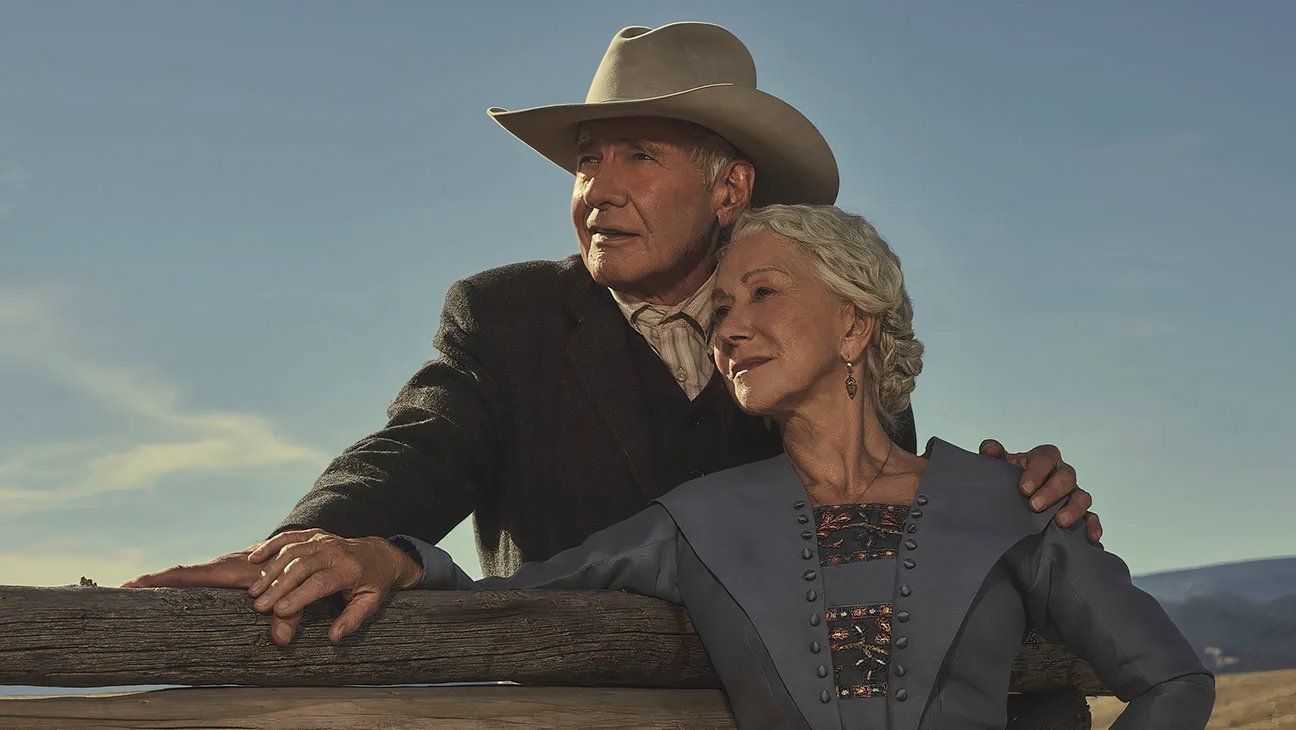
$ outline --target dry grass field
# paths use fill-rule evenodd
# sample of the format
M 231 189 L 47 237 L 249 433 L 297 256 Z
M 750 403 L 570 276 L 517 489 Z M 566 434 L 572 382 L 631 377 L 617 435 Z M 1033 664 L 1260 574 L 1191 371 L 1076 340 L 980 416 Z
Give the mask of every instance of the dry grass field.
M 1296 669 L 1224 675 L 1217 677 L 1217 699 L 1209 728 L 1240 728 L 1251 729 L 1296 728 Z M 1090 699 L 1094 730 L 1107 730 L 1125 705 L 1114 697 Z

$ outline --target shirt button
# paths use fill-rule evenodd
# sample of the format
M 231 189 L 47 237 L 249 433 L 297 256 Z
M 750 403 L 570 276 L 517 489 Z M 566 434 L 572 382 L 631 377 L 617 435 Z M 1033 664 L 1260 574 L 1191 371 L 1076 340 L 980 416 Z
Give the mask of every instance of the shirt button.
M 687 380 L 687 372 L 682 368 L 675 371 L 675 378 L 678 382 L 682 383 Z
M 831 698 L 830 693 L 826 690 L 822 690 L 820 694 L 820 700 L 822 703 L 826 703 L 830 702 Z

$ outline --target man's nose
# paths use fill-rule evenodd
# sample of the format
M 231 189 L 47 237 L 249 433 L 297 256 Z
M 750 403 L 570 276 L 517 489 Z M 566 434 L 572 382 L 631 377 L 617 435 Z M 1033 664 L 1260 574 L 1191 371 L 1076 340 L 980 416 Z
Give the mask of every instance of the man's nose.
M 628 201 L 628 191 L 621 176 L 616 169 L 617 165 L 605 163 L 596 170 L 586 176 L 582 193 L 582 198 L 586 205 L 595 209 L 607 206 L 616 207 L 624 207 Z

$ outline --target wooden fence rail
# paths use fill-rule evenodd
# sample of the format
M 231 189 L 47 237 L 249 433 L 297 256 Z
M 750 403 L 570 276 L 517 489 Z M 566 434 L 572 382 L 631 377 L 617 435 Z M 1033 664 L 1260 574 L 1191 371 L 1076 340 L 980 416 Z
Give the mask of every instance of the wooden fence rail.
M 507 680 L 536 687 L 716 688 L 720 685 L 686 612 L 677 606 L 651 598 L 614 591 L 397 592 L 361 630 L 335 645 L 326 640 L 326 628 L 339 606 L 323 603 L 309 609 L 292 646 L 281 649 L 268 640 L 267 619 L 254 611 L 244 591 L 226 589 L 124 589 L 89 587 L 47 588 L 0 586 L 0 684 L 84 687 L 141 684 L 296 686 L 379 685 Z M 1107 694 L 1089 666 L 1060 647 L 1035 638 L 1024 645 L 1012 672 L 1012 691 L 1042 696 L 1060 692 L 1071 696 Z

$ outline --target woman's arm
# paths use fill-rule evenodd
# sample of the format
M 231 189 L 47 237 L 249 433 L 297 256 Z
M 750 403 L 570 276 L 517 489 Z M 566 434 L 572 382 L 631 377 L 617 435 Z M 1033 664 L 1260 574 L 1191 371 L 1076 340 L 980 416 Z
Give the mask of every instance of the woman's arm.
M 1090 663 L 1107 688 L 1129 705 L 1112 727 L 1118 730 L 1137 728 L 1164 728 L 1168 730 L 1187 730 L 1206 727 L 1214 701 L 1214 680 L 1190 645 L 1153 597 L 1133 586 L 1126 563 L 1085 538 L 1083 524 L 1064 529 L 1052 524 L 1039 535 L 1010 552 L 1021 560 L 1018 566 L 1025 588 L 1025 602 L 1031 622 L 1042 635 L 1059 641 Z
M 390 539 L 422 564 L 422 574 L 415 588 L 450 590 L 474 590 L 552 588 L 594 588 L 623 589 L 680 603 L 677 581 L 676 548 L 678 533 L 675 523 L 663 506 L 652 504 L 641 512 L 592 535 L 582 544 L 559 553 L 546 561 L 524 563 L 513 576 L 487 578 L 474 582 L 457 566 L 445 551 L 421 540 L 407 536 L 397 536 Z

